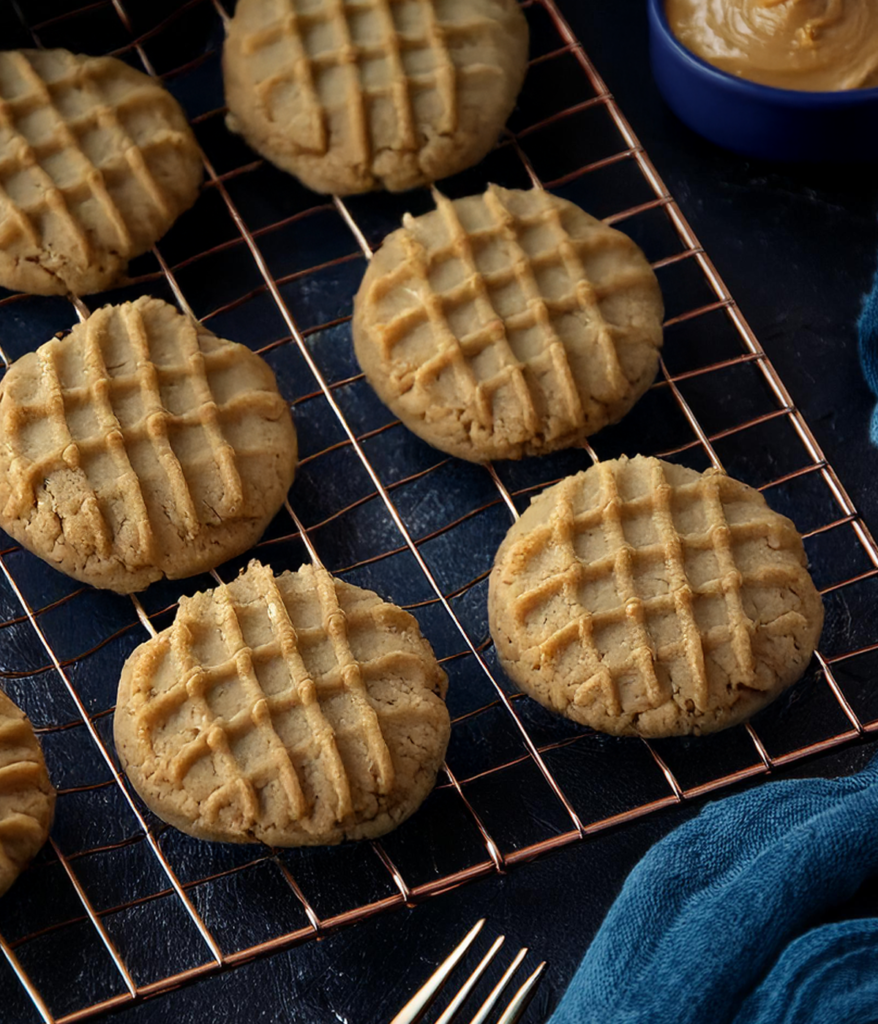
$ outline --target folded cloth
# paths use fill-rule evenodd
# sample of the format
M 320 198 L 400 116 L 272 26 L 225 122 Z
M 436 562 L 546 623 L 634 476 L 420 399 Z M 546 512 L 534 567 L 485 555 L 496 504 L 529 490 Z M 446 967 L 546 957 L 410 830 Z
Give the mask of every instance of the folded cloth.
M 858 324 L 859 334 L 859 354 L 865 378 L 871 390 L 878 396 L 878 274 L 877 272 L 872 290 L 866 297 Z M 878 405 L 873 412 L 870 427 L 870 436 L 872 443 L 878 445 Z
M 859 774 L 836 780 L 796 780 L 771 783 L 708 805 L 700 814 L 658 842 L 632 870 L 549 1024 L 705 1024 L 805 1024 L 857 1024 L 878 1021 L 878 920 L 849 920 L 814 926 L 818 916 L 851 897 L 870 874 L 878 872 L 878 756 Z

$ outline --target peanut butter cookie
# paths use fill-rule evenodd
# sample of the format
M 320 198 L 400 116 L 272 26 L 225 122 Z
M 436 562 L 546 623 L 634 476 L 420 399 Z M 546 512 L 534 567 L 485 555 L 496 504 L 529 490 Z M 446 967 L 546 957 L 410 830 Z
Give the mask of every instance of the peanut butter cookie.
M 133 303 L 100 308 L 62 339 L 53 339 L 13 363 L 0 385 L 0 526 L 29 550 L 76 579 L 122 593 L 140 590 L 162 577 L 181 578 L 205 571 L 251 547 L 280 508 L 293 479 L 297 458 L 296 437 L 288 406 L 279 393 L 270 366 L 244 346 L 220 338 L 161 300 L 144 296 Z
M 158 816 L 183 831 L 203 839 L 291 846 L 327 844 L 385 834 L 414 812 L 433 787 L 449 739 L 450 721 L 444 702 L 446 679 L 413 616 L 372 593 L 333 578 L 326 570 L 309 566 L 275 577 L 270 568 L 255 562 L 232 583 L 182 600 L 173 625 L 135 650 L 122 669 L 115 719 L 116 750 L 135 789 Z
M 317 192 L 358 193 L 378 188 L 401 191 L 453 174 L 479 162 L 492 147 L 512 110 L 526 72 L 528 27 L 516 0 L 367 0 L 357 4 L 334 0 L 240 0 L 228 28 L 223 60 L 229 129 L 241 134 L 255 150 Z
M 601 463 L 540 493 L 507 535 L 497 554 L 488 589 L 490 625 L 502 666 L 519 686 L 545 706 L 580 723 L 612 734 L 654 737 L 715 731 L 740 723 L 770 702 L 804 673 L 817 643 L 823 623 L 822 601 L 808 573 L 802 541 L 791 521 L 770 509 L 759 492 L 715 469 L 702 473 L 657 459 L 639 457 Z
M 392 233 L 372 259 L 356 297 L 352 337 L 359 362 L 382 401 L 415 433 L 435 447 L 467 460 L 514 459 L 571 447 L 622 417 L 651 384 L 656 372 L 662 340 L 663 303 L 656 277 L 640 249 L 625 235 L 597 221 L 575 205 L 541 190 L 508 190 L 492 185 L 485 194 L 453 201 L 436 194 L 437 210 L 416 218 L 406 217 L 402 228 Z
M 128 260 L 148 250 L 196 200 L 202 176 L 202 163 L 196 140 L 178 103 L 157 81 L 112 57 L 90 57 L 58 49 L 0 51 L 0 286 L 40 294 L 88 294 L 108 288 L 126 269 Z
M 0 895 L 6 892 L 47 839 L 54 813 L 55 793 L 48 776 L 42 752 L 29 720 L 5 693 L 0 690 L 0 775 L 3 781 L 0 791 Z

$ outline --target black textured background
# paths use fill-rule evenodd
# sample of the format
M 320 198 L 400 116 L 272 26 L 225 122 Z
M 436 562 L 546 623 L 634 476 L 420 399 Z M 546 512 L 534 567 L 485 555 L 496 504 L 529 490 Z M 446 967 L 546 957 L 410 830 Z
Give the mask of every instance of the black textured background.
M 854 320 L 875 265 L 875 168 L 791 167 L 747 161 L 704 143 L 677 122 L 655 94 L 647 67 L 645 7 L 640 0 L 559 3 L 735 296 L 868 524 L 876 524 L 878 458 L 865 433 L 872 402 L 858 372 Z M 555 1002 L 629 869 L 650 844 L 700 806 L 696 800 L 455 891 L 118 1011 L 111 1018 L 127 1022 L 386 1021 L 476 916 L 490 918 L 480 949 L 500 930 L 551 964 L 527 1020 L 541 1021 Z M 153 893 L 156 898 L 109 916 L 104 923 L 140 984 L 201 962 L 204 948 L 172 897 L 115 786 L 88 787 L 109 777 L 80 725 L 75 710 L 10 593 L 0 585 L 2 683 L 42 727 L 53 778 L 64 789 L 54 836 L 98 912 Z M 341 570 L 400 543 L 350 448 L 325 449 L 344 438 L 324 402 L 307 398 L 314 387 L 269 297 L 257 292 L 232 309 L 215 311 L 261 286 L 248 255 L 233 247 L 185 262 L 235 235 L 215 194 L 206 193 L 160 246 L 195 312 L 219 333 L 264 347 L 295 413 L 307 463 L 294 486 L 293 502 L 328 567 Z M 65 921 L 18 949 L 32 977 L 59 1015 L 119 991 L 119 981 L 55 858 L 47 851 L 0 905 L 0 933 L 9 941 Z M 99 732 L 108 740 L 118 667 L 129 650 L 146 637 L 123 600 L 79 588 L 4 542 L 4 559 L 34 608 L 49 606 L 39 620 Z M 355 374 L 345 323 L 324 327 L 347 312 L 364 263 L 331 210 L 319 210 L 264 237 L 262 248 L 295 316 L 321 369 L 334 381 Z M 243 850 L 196 844 L 170 830 L 160 834 L 163 848 L 185 882 L 252 862 L 252 866 L 192 890 L 192 899 L 220 942 L 236 949 L 307 923 L 271 863 Z M 597 738 L 576 745 L 577 759 L 553 765 L 595 818 L 667 794 L 665 784 L 641 749 Z M 282 857 L 322 916 L 394 892 L 378 859 L 345 849 L 290 853 Z M 449 805 L 444 791 L 425 821 L 387 839 L 388 850 L 414 884 L 484 856 L 470 822 Z M 409 528 L 420 537 L 496 498 L 479 470 L 453 461 L 394 493 Z M 512 849 L 568 827 L 537 777 L 504 777 L 502 791 L 492 791 L 491 775 L 473 797 L 504 848 Z M 484 570 L 508 522 L 502 507 L 494 505 L 423 547 L 447 592 Z M 528 154 L 546 179 L 614 150 L 605 125 L 584 114 L 532 139 Z M 836 707 L 803 684 L 794 698 L 760 719 L 759 730 L 774 753 L 842 729 Z M 314 206 L 316 199 L 279 172 L 264 167 L 229 183 L 229 191 L 254 230 Z M 692 382 L 684 394 L 709 430 L 719 430 L 767 410 L 761 382 L 744 369 L 721 384 Z M 520 741 L 501 714 L 487 711 L 456 730 L 449 763 L 467 777 L 518 753 Z M 74 322 L 71 307 L 63 299 L 31 298 L 0 307 L 0 344 L 13 357 Z M 600 453 L 671 448 L 688 436 L 673 407 L 653 395 L 635 419 L 596 441 Z M 218 22 L 207 3 L 194 3 L 165 34 L 144 45 L 160 72 L 216 45 Z M 514 125 L 525 125 L 590 94 L 581 73 L 562 59 L 532 75 Z M 663 751 L 686 786 L 753 760 L 735 731 L 714 743 L 668 745 Z M 89 13 L 41 33 L 43 43 L 102 53 L 129 42 L 111 5 L 97 3 Z M 729 441 L 722 457 L 755 482 L 797 466 L 795 444 L 771 431 L 742 443 Z M 406 551 L 343 574 L 405 604 L 431 597 Z M 827 643 L 840 649 L 875 638 L 873 590 L 867 584 L 830 607 Z M 396 428 L 363 443 L 386 482 L 435 466 L 438 459 Z M 602 216 L 634 201 L 640 182 L 618 167 L 561 191 Z M 366 196 L 349 204 L 373 245 L 397 222 L 401 209 L 421 210 L 430 202 L 421 191 L 406 197 Z M 668 338 L 668 365 L 690 366 L 727 344 L 721 314 Z M 215 106 L 219 80 L 216 56 L 168 84 L 193 116 Z M 335 394 L 358 434 L 386 426 L 389 417 L 364 384 L 353 383 Z M 493 180 L 509 185 L 527 183 L 508 150 L 442 188 L 457 196 Z M 254 158 L 213 119 L 199 126 L 199 136 L 220 173 Z M 826 518 L 825 495 L 804 485 L 781 490 L 772 500 L 804 527 Z M 459 715 L 492 696 L 470 659 L 458 659 L 452 679 L 452 710 Z M 863 742 L 776 775 L 845 773 L 864 763 L 875 745 Z M 0 960 L 0 1020 L 23 1024 L 40 1019 Z M 810 550 L 824 584 L 862 570 L 850 547 Z M 160 629 L 177 594 L 210 584 L 202 578 L 148 590 L 142 602 Z M 667 255 L 663 213 L 624 224 L 654 258 Z M 560 456 L 549 465 L 500 468 L 509 487 L 525 487 L 580 463 Z M 278 568 L 298 564 L 305 557 L 286 520 L 274 525 L 269 555 Z M 671 315 L 702 301 L 699 280 L 681 274 L 664 279 Z M 149 255 L 131 267 L 144 280 L 107 298 L 151 292 L 171 299 Z M 459 636 L 427 608 L 421 622 L 441 655 L 460 650 Z M 143 32 L 180 4 L 129 1 L 135 32 Z M 865 668 L 849 682 L 864 718 L 878 715 L 872 674 Z M 21 0 L 20 9 L 31 25 L 80 4 L 50 0 Z M 483 630 L 483 589 L 475 586 L 456 607 L 472 632 Z M 27 45 L 12 5 L 0 7 L 0 46 Z M 528 709 L 521 712 L 541 742 L 567 728 Z M 870 887 L 847 910 L 876 908 L 875 889 Z M 534 20 L 535 45 L 550 48 L 550 29 Z M 97 638 L 109 641 L 81 662 Z M 345 257 L 324 271 L 299 272 Z M 332 520 L 355 497 L 365 501 Z M 99 856 L 80 853 L 117 842 Z

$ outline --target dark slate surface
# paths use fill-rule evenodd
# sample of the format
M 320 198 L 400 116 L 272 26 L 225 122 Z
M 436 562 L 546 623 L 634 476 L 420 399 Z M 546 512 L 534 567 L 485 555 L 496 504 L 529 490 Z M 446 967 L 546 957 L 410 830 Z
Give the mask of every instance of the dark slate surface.
M 877 241 L 875 169 L 769 166 L 724 153 L 690 133 L 666 110 L 652 88 L 646 60 L 646 18 L 642 0 L 559 2 L 738 301 L 868 523 L 878 524 L 878 456 L 865 435 L 871 400 L 857 369 L 854 323 L 860 298 L 872 276 Z M 109 1016 L 126 1024 L 225 1022 L 385 1022 L 477 916 L 490 919 L 479 949 L 500 931 L 551 964 L 527 1020 L 545 1020 L 627 873 L 650 844 L 701 806 L 697 802 L 655 815 L 410 908 L 395 910 L 326 938 L 216 975 Z M 205 956 L 197 934 L 172 895 L 118 790 L 109 784 L 63 796 L 53 837 L 67 856 L 110 842 L 115 847 L 71 861 L 96 911 L 151 897 L 103 920 L 139 984 L 197 965 Z M 20 947 L 21 960 L 58 1015 L 120 992 L 120 981 L 56 861 L 46 853 L 0 906 L 0 929 L 9 942 L 61 920 L 70 923 Z M 75 595 L 41 616 L 41 626 L 62 659 L 76 659 L 100 637 L 104 646 L 68 669 L 73 684 L 108 746 L 115 681 L 122 658 L 145 637 L 124 600 L 91 593 L 16 552 L 6 559 L 30 600 L 39 607 Z M 257 849 L 209 847 L 167 829 L 161 845 L 183 882 L 246 866 L 192 892 L 195 905 L 224 948 L 240 948 L 307 923 L 276 870 Z M 324 208 L 266 238 L 263 249 L 302 328 L 346 314 L 364 264 L 331 210 Z M 560 752 L 552 767 L 594 819 L 667 795 L 665 783 L 641 748 L 595 737 L 569 762 Z M 481 849 L 471 823 L 446 791 L 434 796 L 433 813 L 388 837 L 385 846 L 413 884 L 472 862 Z M 387 874 L 367 849 L 293 852 L 283 857 L 323 917 L 392 893 Z M 0 652 L 5 687 L 42 726 L 75 721 L 77 715 L 26 621 L 6 628 Z M 393 492 L 402 516 L 415 535 L 424 537 L 454 514 L 463 517 L 494 497 L 478 470 L 455 463 Z M 549 836 L 566 828 L 564 815 L 538 778 L 521 776 L 516 805 L 486 785 L 474 791 L 502 847 Z M 297 480 L 293 501 L 305 525 L 322 523 L 371 486 L 349 450 L 319 456 Z M 822 689 L 805 685 L 760 719 L 759 730 L 773 755 L 842 730 L 837 709 Z M 313 538 L 328 565 L 340 570 L 399 541 L 382 507 L 373 499 L 316 529 Z M 449 591 L 486 567 L 507 521 L 494 506 L 469 519 L 450 545 L 440 537 L 424 545 L 424 555 Z M 232 248 L 179 270 L 180 285 L 200 316 L 260 286 L 251 260 Z M 266 355 L 295 409 L 304 455 L 321 451 L 342 435 L 323 401 L 314 401 L 302 358 L 290 345 L 279 345 Z M 685 787 L 753 763 L 752 748 L 738 729 L 703 742 L 667 741 L 660 750 Z M 268 167 L 229 183 L 229 192 L 254 229 L 308 208 L 315 201 L 291 179 Z M 605 124 L 589 115 L 530 141 L 527 152 L 546 177 L 614 149 Z M 521 742 L 501 714 L 485 713 L 459 727 L 448 760 L 465 775 L 517 754 Z M 13 357 L 74 319 L 64 299 L 32 298 L 3 309 L 0 341 Z M 59 786 L 108 784 L 109 770 L 79 726 L 46 734 L 46 755 Z M 590 94 L 571 57 L 537 66 L 516 119 L 522 125 Z M 743 367 L 720 392 L 687 385 L 686 398 L 712 430 L 765 411 L 764 396 Z M 208 193 L 161 245 L 167 260 L 177 262 L 234 237 L 234 228 L 216 196 Z M 217 43 L 217 22 L 208 2 L 187 7 L 172 31 L 145 43 L 160 72 Z M 95 5 L 88 14 L 41 30 L 42 42 L 99 53 L 127 42 L 111 4 Z M 289 333 L 267 295 L 257 293 L 245 304 L 210 317 L 211 328 L 261 347 Z M 869 585 L 828 603 L 827 645 L 838 651 L 873 638 L 874 596 Z M 560 190 L 602 216 L 643 198 L 641 180 L 621 166 Z M 367 451 L 387 484 L 436 464 L 436 455 L 398 430 L 367 443 Z M 405 551 L 345 575 L 410 604 L 431 596 Z M 349 203 L 370 241 L 377 242 L 407 207 L 418 213 L 430 200 L 419 192 L 407 197 L 360 196 Z M 168 83 L 192 116 L 212 108 L 219 90 L 218 63 L 212 58 Z M 346 324 L 309 335 L 309 349 L 328 378 L 341 381 L 354 373 Z M 825 537 L 808 547 L 823 585 L 864 570 L 860 554 Z M 805 528 L 827 520 L 826 495 L 804 483 L 777 491 L 772 500 Z M 653 451 L 687 439 L 678 411 L 657 392 L 645 399 Z M 456 715 L 480 706 L 491 694 L 470 657 L 455 662 L 450 701 Z M 340 389 L 337 400 L 358 432 L 384 426 L 388 418 L 365 384 Z M 718 320 L 710 333 L 678 332 L 666 355 L 679 368 L 728 344 Z M 220 172 L 253 159 L 214 119 L 199 126 L 199 137 Z M 453 196 L 478 189 L 486 178 L 524 186 L 520 167 L 495 154 L 480 168 L 443 185 Z M 845 773 L 863 764 L 876 744 L 859 743 L 776 776 Z M 525 487 L 580 466 L 576 456 L 499 468 L 510 487 Z M 39 1018 L 0 959 L 0 1019 L 27 1024 Z M 160 629 L 171 601 L 206 584 L 202 579 L 152 587 L 142 601 Z M 849 671 L 850 694 L 865 719 L 878 715 L 870 662 Z M 778 439 L 768 462 L 730 446 L 727 454 L 755 478 L 798 456 Z M 655 256 L 666 255 L 667 231 L 661 214 L 624 225 Z M 429 609 L 419 613 L 424 629 L 442 655 L 461 649 L 454 627 Z M 520 711 L 538 742 L 564 737 L 569 728 L 521 702 Z M 484 634 L 484 590 L 476 586 L 455 607 L 474 636 Z M 128 0 L 134 30 L 145 31 L 178 3 Z M 602 436 L 602 452 L 629 451 L 644 432 L 633 420 Z M 79 5 L 63 0 L 28 0 L 20 5 L 32 24 Z M 0 46 L 25 45 L 11 4 L 0 5 Z M 697 301 L 700 281 L 674 276 L 668 296 L 682 308 Z M 270 556 L 275 564 L 296 565 L 305 557 L 300 541 L 277 539 Z M 558 45 L 539 10 L 531 13 L 535 53 Z M 837 913 L 878 910 L 874 885 Z M 0 586 L 2 620 L 16 616 L 15 596 Z M 306 266 L 350 256 L 319 275 L 295 276 Z M 289 525 L 279 519 L 268 536 L 284 539 Z M 146 256 L 133 269 L 147 274 L 156 267 Z M 168 297 L 166 286 L 152 282 L 149 290 Z

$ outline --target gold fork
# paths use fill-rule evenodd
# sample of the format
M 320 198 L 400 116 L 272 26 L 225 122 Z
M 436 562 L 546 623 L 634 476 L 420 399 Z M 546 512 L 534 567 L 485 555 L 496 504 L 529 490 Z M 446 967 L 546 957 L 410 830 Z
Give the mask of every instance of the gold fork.
M 485 923 L 485 919 L 480 919 L 459 944 L 397 1014 L 389 1024 L 414 1024 L 419 1021 L 443 987 L 449 976 L 470 947 Z M 495 941 L 434 1024 L 448 1024 L 459 1019 L 458 1015 L 473 989 L 503 944 L 506 937 L 501 935 Z M 495 1024 L 515 1024 L 524 1012 L 546 966 L 543 960 L 515 993 L 498 1018 Z M 471 1020 L 469 1024 L 486 1024 L 490 1015 L 529 950 L 525 946 L 518 953 Z

